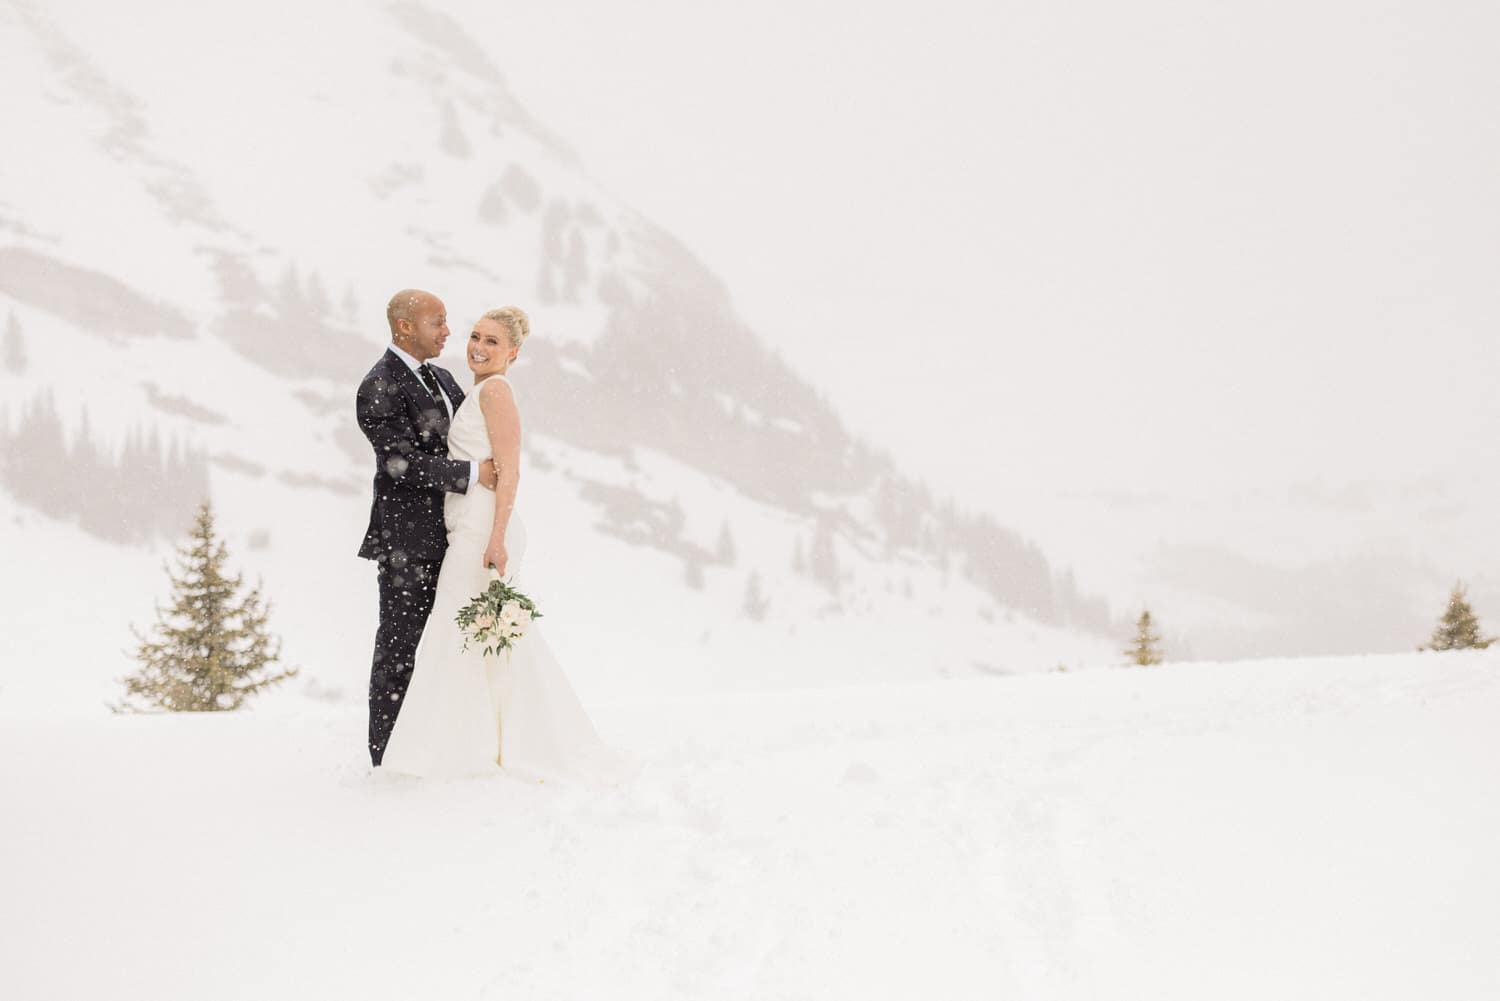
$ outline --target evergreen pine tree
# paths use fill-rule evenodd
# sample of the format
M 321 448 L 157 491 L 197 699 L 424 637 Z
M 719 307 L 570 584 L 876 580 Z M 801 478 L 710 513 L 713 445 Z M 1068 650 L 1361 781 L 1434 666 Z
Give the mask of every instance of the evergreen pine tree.
M 213 711 L 237 709 L 254 694 L 297 675 L 296 669 L 276 670 L 281 644 L 267 632 L 268 608 L 257 586 L 241 596 L 242 578 L 226 576 L 227 549 L 216 536 L 211 506 L 206 501 L 199 510 L 189 543 L 179 548 L 177 572 L 168 571 L 173 591 L 172 606 L 164 613 L 160 608 L 153 637 L 136 634 L 139 644 L 135 657 L 141 666 L 137 673 L 122 680 L 127 698 L 111 708 L 117 712 L 166 711 Z
M 16 498 L 29 505 L 45 511 L 69 511 L 72 497 L 77 494 L 76 484 L 59 471 L 65 472 L 56 458 L 66 453 L 66 441 L 62 422 L 50 390 L 28 405 L 20 420 L 16 433 L 8 438 L 3 471 L 4 479 Z
M 81 481 L 97 487 L 106 483 L 106 463 L 94 440 L 86 408 L 81 414 L 79 426 L 68 453 L 67 469 Z M 107 490 L 80 491 L 75 504 L 81 526 L 92 534 L 108 538 L 117 527 L 115 523 L 118 512 L 112 493 Z
M 1495 642 L 1495 637 L 1482 637 L 1479 621 L 1468 601 L 1466 585 L 1461 580 L 1454 585 L 1449 597 L 1447 607 L 1428 644 L 1418 649 L 1438 651 L 1469 649 L 1485 649 Z
M 1125 651 L 1131 663 L 1137 666 L 1149 666 L 1162 663 L 1163 658 L 1160 649 L 1161 636 L 1154 631 L 1153 619 L 1149 610 L 1144 610 L 1137 622 L 1137 633 L 1131 646 Z
M 305 284 L 304 299 L 312 316 L 320 320 L 327 318 L 331 311 L 331 303 L 327 292 L 318 274 L 314 271 L 309 273 Z
M 121 524 L 120 537 L 131 542 L 149 535 L 148 525 L 154 527 L 151 503 L 159 488 L 158 482 L 144 477 L 141 472 L 149 469 L 143 436 L 139 428 L 133 426 L 126 433 L 118 465 L 120 469 L 135 471 L 135 475 L 126 475 L 118 481 L 113 495 Z
M 7 322 L 3 345 L 3 363 L 7 371 L 18 375 L 24 373 L 27 367 L 27 361 L 24 342 L 19 323 L 14 312 L 10 312 Z
M 558 298 L 555 284 L 552 274 L 552 265 L 547 259 L 543 258 L 540 268 L 537 293 L 539 298 L 543 303 L 550 304 L 555 303 Z
M 705 576 L 701 560 L 696 557 L 689 557 L 685 563 L 685 584 L 695 590 L 702 590 L 705 585 Z
M 833 534 L 829 521 L 820 520 L 814 535 L 809 556 L 809 571 L 813 579 L 824 585 L 831 592 L 837 595 L 839 584 L 839 570 L 834 545 Z
M 718 562 L 724 565 L 732 565 L 735 560 L 735 549 L 729 524 L 726 520 L 722 526 L 720 535 L 717 542 L 715 555 Z
M 276 306 L 280 317 L 301 319 L 309 307 L 303 288 L 299 272 L 295 264 L 289 263 L 278 285 Z
M 136 475 L 139 481 L 136 492 L 139 505 L 132 518 L 142 537 L 153 537 L 159 530 L 164 536 L 169 532 L 161 522 L 160 492 L 166 481 L 166 465 L 159 432 L 154 424 L 147 430 L 142 446 L 142 459 L 136 468 Z
M 587 246 L 584 241 L 581 231 L 575 228 L 571 232 L 568 240 L 566 254 L 562 262 L 562 270 L 564 285 L 563 295 L 566 300 L 572 302 L 578 301 L 580 289 L 588 282 Z
M 493 225 L 503 225 L 508 217 L 509 213 L 506 202 L 504 191 L 501 185 L 497 182 L 490 185 L 482 197 L 478 212 L 481 221 Z
M 769 606 L 769 600 L 763 591 L 758 573 L 752 572 L 748 579 L 743 608 L 746 615 L 754 621 L 763 621 L 766 616 Z
M 679 538 L 686 524 L 686 515 L 678 497 L 674 496 L 666 507 L 666 517 L 663 527 L 666 537 L 674 539 Z
M 456 107 L 450 99 L 443 104 L 439 141 L 443 151 L 455 157 L 466 159 L 472 155 L 472 148 L 464 133 Z

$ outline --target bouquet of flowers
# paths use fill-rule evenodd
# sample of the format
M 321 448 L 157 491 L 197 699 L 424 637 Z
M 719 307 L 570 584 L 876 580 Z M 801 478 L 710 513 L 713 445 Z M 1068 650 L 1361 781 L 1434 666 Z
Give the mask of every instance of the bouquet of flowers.
M 483 655 L 497 654 L 509 648 L 524 635 L 532 622 L 542 616 L 532 599 L 508 585 L 496 570 L 490 569 L 490 582 L 484 591 L 474 598 L 457 613 L 456 621 L 465 638 L 464 649 L 468 649 L 470 643 L 484 644 Z

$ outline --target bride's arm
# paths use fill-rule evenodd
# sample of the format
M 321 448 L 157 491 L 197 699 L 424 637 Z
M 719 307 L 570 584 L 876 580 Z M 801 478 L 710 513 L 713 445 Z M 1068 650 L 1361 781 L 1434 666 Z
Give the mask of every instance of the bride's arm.
M 484 558 L 485 567 L 493 565 L 501 574 L 505 573 L 508 556 L 505 550 L 505 534 L 514 506 L 518 488 L 521 432 L 520 419 L 513 392 L 508 382 L 500 378 L 491 378 L 480 387 L 480 404 L 490 445 L 497 478 L 495 507 L 492 534 Z

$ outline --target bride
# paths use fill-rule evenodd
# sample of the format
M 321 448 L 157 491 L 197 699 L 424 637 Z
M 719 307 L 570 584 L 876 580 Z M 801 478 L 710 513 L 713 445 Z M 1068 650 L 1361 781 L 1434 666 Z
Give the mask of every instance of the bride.
M 420 776 L 469 776 L 505 772 L 537 780 L 580 773 L 603 750 L 594 728 L 535 623 L 508 653 L 486 656 L 473 644 L 467 651 L 455 617 L 460 609 L 489 585 L 491 566 L 524 592 L 521 568 L 526 546 L 524 526 L 513 513 L 518 489 L 521 428 L 515 395 L 506 374 L 529 332 L 529 318 L 517 307 L 489 311 L 477 321 L 467 343 L 467 360 L 476 384 L 455 413 L 447 438 L 450 458 L 466 460 L 494 459 L 498 480 L 494 492 L 481 488 L 446 495 L 444 516 L 448 544 L 437 582 L 435 602 L 418 648 L 412 678 L 383 759 L 384 769 Z

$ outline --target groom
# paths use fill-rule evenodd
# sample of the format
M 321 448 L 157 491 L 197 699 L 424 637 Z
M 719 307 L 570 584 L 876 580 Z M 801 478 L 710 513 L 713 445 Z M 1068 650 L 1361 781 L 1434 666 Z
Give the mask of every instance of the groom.
M 447 545 L 444 516 L 444 492 L 464 493 L 476 482 L 494 490 L 496 479 L 492 460 L 476 463 L 449 459 L 446 440 L 450 421 L 465 395 L 452 374 L 427 362 L 439 355 L 449 334 L 444 304 L 435 296 L 422 290 L 402 290 L 391 299 L 386 310 L 392 344 L 358 387 L 357 422 L 375 451 L 374 494 L 369 525 L 358 556 L 377 561 L 380 610 L 370 681 L 369 748 L 373 764 L 379 767 L 412 674 L 415 651 L 434 602 L 438 573 Z

